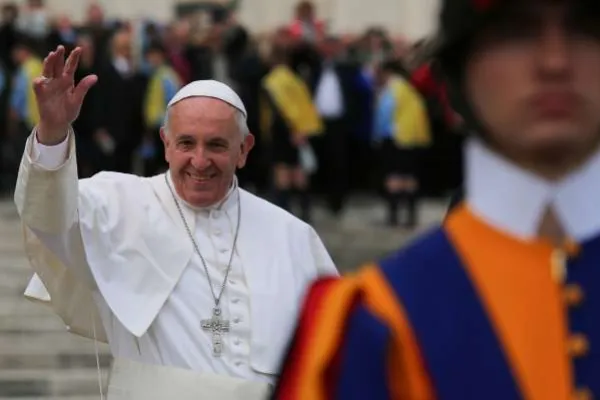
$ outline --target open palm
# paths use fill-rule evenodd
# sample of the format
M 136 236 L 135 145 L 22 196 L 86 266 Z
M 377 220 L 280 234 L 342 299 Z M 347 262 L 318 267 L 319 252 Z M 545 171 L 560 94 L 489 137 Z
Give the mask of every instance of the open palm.
M 85 96 L 89 89 L 96 83 L 97 79 L 96 75 L 89 75 L 84 78 L 75 86 L 74 75 L 78 65 L 81 52 L 81 48 L 74 48 L 65 63 L 65 50 L 63 46 L 59 46 L 56 51 L 50 52 L 43 62 L 43 76 L 36 78 L 33 83 L 40 116 L 40 127 L 45 135 L 51 136 L 59 132 L 64 133 L 68 127 L 78 116 Z

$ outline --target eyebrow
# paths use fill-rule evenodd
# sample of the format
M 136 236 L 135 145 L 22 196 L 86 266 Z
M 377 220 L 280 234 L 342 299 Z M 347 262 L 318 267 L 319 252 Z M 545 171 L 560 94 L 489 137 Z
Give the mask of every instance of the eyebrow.
M 218 142 L 227 143 L 230 141 L 225 138 L 219 137 L 213 137 L 215 138 L 210 138 L 206 141 L 211 142 Z
M 187 134 L 182 134 L 178 136 L 177 135 L 176 140 L 177 142 L 188 141 L 197 141 L 197 140 L 193 135 Z M 230 141 L 228 139 L 221 137 L 214 137 L 212 138 L 207 138 L 206 141 L 208 143 L 216 143 L 229 144 Z
M 188 134 L 180 134 L 182 135 L 178 135 L 176 138 L 177 141 L 188 140 L 196 141 L 195 140 L 195 139 L 192 135 Z

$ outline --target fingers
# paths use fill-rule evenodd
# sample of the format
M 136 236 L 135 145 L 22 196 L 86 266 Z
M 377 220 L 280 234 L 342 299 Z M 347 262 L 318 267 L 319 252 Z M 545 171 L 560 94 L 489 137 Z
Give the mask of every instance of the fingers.
M 74 77 L 74 75 L 77 69 L 81 53 L 81 48 L 77 47 L 70 54 L 66 62 L 64 69 L 64 75 L 71 77 Z
M 45 73 L 43 77 L 38 77 L 33 80 L 33 88 L 36 95 L 39 94 L 40 91 L 46 81 Z
M 53 73 L 52 77 L 59 78 L 62 76 L 64 65 L 65 50 L 64 46 L 60 45 L 57 49 L 55 53 L 55 60 L 53 66 Z
M 54 70 L 55 52 L 50 52 L 46 58 L 44 59 L 43 66 L 43 71 L 42 73 L 44 77 L 51 78 L 54 76 Z
M 91 87 L 97 82 L 98 78 L 96 75 L 88 75 L 80 81 L 78 85 L 74 88 L 73 95 L 73 101 L 78 104 L 82 104 L 85 96 Z

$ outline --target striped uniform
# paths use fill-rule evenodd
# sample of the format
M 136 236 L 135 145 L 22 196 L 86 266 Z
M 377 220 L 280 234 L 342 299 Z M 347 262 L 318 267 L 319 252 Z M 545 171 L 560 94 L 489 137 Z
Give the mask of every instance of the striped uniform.
M 498 230 L 477 217 L 465 206 L 459 206 L 446 220 L 443 226 L 432 231 L 402 251 L 345 279 L 326 279 L 316 282 L 310 291 L 274 397 L 283 400 L 353 399 L 403 399 L 417 400 L 440 399 L 532 400 L 571 399 L 591 399 L 594 393 L 600 397 L 600 353 L 595 346 L 600 340 L 600 236 L 577 245 L 571 244 L 559 252 L 548 243 L 540 241 L 524 242 Z

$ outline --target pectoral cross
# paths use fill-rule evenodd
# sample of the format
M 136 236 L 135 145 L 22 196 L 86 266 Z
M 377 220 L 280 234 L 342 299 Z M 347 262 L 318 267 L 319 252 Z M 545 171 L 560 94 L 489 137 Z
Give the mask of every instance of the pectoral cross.
M 201 325 L 203 330 L 212 332 L 213 356 L 220 357 L 222 352 L 222 334 L 228 332 L 230 325 L 229 321 L 221 319 L 221 311 L 219 307 L 214 307 L 211 319 L 206 319 L 201 321 Z

